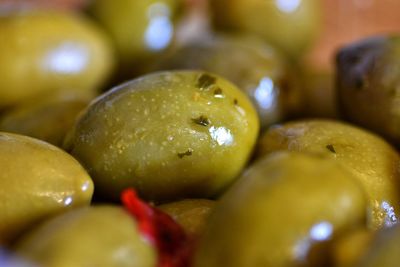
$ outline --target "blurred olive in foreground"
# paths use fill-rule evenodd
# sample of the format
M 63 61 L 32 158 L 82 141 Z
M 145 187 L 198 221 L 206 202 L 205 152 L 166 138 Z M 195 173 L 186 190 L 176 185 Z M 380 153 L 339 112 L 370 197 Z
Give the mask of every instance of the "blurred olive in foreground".
M 66 134 L 74 124 L 75 120 L 78 115 L 88 104 L 91 98 L 75 92 L 63 91 L 52 94 L 40 95 L 34 98 L 24 102 L 6 111 L 0 118 L 0 131 L 16 133 L 33 137 L 61 147 L 64 138 Z
M 11 241 L 23 231 L 41 220 L 70 208 L 89 204 L 93 193 L 93 183 L 89 176 L 76 160 L 63 151 L 47 143 L 31 138 L 19 135 L 4 133 L 0 133 L 0 167 L 1 171 L 0 178 L 0 243 Z
M 256 38 L 252 38 L 245 36 L 220 36 L 215 38 L 192 43 L 178 49 L 171 53 L 156 64 L 156 69 L 168 70 L 181 69 L 186 69 L 203 70 L 215 73 L 224 77 L 232 82 L 248 95 L 257 109 L 259 115 L 262 128 L 266 128 L 272 124 L 281 121 L 291 115 L 298 113 L 302 102 L 300 87 L 296 80 L 293 70 L 290 69 L 285 59 L 272 47 Z
M 172 42 L 175 34 L 175 22 L 182 0 L 115 0 L 111 1 L 107 0 L 95 0 L 90 8 L 91 13 L 105 29 L 112 38 L 116 47 L 119 59 L 123 67 L 129 69 L 122 71 L 133 72 L 131 68 L 141 68 L 144 60 L 168 48 Z
M 360 224 L 364 224 L 366 203 L 364 193 L 352 175 L 331 159 L 293 152 L 282 152 L 264 158 L 249 168 L 243 175 L 227 192 L 215 207 L 210 217 L 197 251 L 193 267 L 215 267 L 226 266 L 235 267 L 252 266 L 275 267 L 300 266 L 326 266 L 328 250 L 327 244 L 331 241 L 332 237 Z
M 71 13 L 51 11 L 34 11 L 9 14 L 0 17 L 0 107 L 11 105 L 15 104 L 35 95 L 56 90 L 77 90 L 87 92 L 93 92 L 99 89 L 108 77 L 113 67 L 113 60 L 111 48 L 107 38 L 97 27 L 84 17 Z
M 397 223 L 400 212 L 400 197 L 399 193 L 400 187 L 400 157 L 394 148 L 378 136 L 354 126 L 337 121 L 323 120 L 305 120 L 303 121 L 291 122 L 278 126 L 272 128 L 261 137 L 258 149 L 261 156 L 279 150 L 285 150 L 316 153 L 326 155 L 337 161 L 354 175 L 358 180 L 368 195 L 370 216 L 369 223 L 369 228 L 377 228 L 385 226 L 391 226 Z
M 240 31 L 255 34 L 270 42 L 292 57 L 300 57 L 312 43 L 319 31 L 321 9 L 319 0 L 221 0 L 210 0 L 213 21 L 218 29 L 227 30 Z
M 400 39 L 397 35 L 392 37 L 378 37 L 366 39 L 342 48 L 337 55 L 337 87 L 340 106 L 340 110 L 347 120 L 372 130 L 382 135 L 400 146 Z
M 157 208 L 168 214 L 178 223 L 182 226 L 189 235 L 196 238 L 202 234 L 203 230 L 208 218 L 216 203 L 215 201 L 204 199 L 188 199 L 161 205 Z
M 127 212 L 123 208 L 111 206 L 96 206 L 78 209 L 62 214 L 43 223 L 22 237 L 16 244 L 16 254 L 41 266 L 52 267 L 79 267 L 96 266 L 119 267 L 155 267 L 157 262 L 157 257 L 155 249 L 140 233 L 134 218 Z
M 230 82 L 213 74 L 197 71 L 177 71 L 175 72 L 160 72 L 141 77 L 116 87 L 93 102 L 82 115 L 66 139 L 65 148 L 85 166 L 94 180 L 98 194 L 109 199 L 118 199 L 120 193 L 124 188 L 133 187 L 147 200 L 162 201 L 190 198 L 205 198 L 212 197 L 219 193 L 237 177 L 249 159 L 259 132 L 259 123 L 256 111 L 245 94 Z

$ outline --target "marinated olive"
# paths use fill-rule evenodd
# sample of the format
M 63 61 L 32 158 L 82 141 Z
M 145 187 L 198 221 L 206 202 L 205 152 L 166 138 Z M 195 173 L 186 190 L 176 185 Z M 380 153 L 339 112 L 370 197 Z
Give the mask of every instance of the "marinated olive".
M 9 110 L 0 117 L 0 131 L 11 132 L 25 135 L 37 138 L 48 142 L 58 146 L 61 146 L 66 133 L 72 127 L 79 112 L 87 106 L 91 97 L 74 92 L 62 91 L 55 94 L 40 95 L 22 103 Z
M 204 226 L 216 202 L 211 200 L 203 199 L 187 199 L 179 201 L 161 205 L 159 207 L 161 210 L 168 214 L 177 222 L 181 225 L 190 236 L 197 237 L 201 235 L 203 231 Z
M 253 0 L 210 0 L 212 15 L 214 23 L 218 29 L 226 30 L 241 31 L 256 34 L 264 38 L 292 57 L 299 57 L 312 43 L 319 30 L 321 8 L 319 0 L 278 1 Z
M 67 267 L 71 266 L 78 267 L 94 266 L 121 267 L 152 267 L 156 266 L 157 256 L 155 250 L 145 238 L 141 236 L 134 218 L 121 208 L 112 206 L 98 206 L 94 207 L 77 209 L 63 214 L 45 222 L 40 225 L 35 229 L 25 235 L 16 245 L 16 254 L 33 262 L 40 266 L 53 267 Z
M 398 104 L 400 97 L 400 37 L 394 36 L 392 37 L 380 37 L 370 38 L 347 46 L 340 50 L 337 56 L 337 87 L 341 113 L 350 121 L 372 130 L 384 136 L 398 145 L 400 144 L 400 108 Z
M 92 14 L 105 29 L 112 38 L 114 42 L 122 68 L 123 72 L 133 72 L 133 69 L 142 67 L 146 59 L 168 48 L 172 42 L 175 31 L 175 21 L 182 0 L 115 0 L 111 1 L 107 0 L 95 0 L 90 9 Z
M 259 131 L 259 124 L 256 112 L 249 99 L 235 86 L 221 77 L 209 73 L 194 71 L 176 71 L 151 74 L 134 80 L 117 87 L 95 100 L 82 115 L 65 141 L 65 148 L 85 166 L 94 180 L 97 193 L 109 199 L 117 199 L 121 190 L 127 187 L 135 187 L 141 196 L 148 200 L 160 201 L 187 198 L 205 198 L 215 196 L 235 179 L 246 163 L 251 153 Z
M 336 160 L 347 169 L 357 178 L 364 188 L 369 198 L 369 209 L 371 213 L 370 218 L 369 227 L 376 228 L 383 226 L 390 226 L 397 223 L 400 210 L 399 203 L 399 181 L 400 175 L 399 171 L 400 158 L 396 151 L 380 137 L 361 129 L 344 123 L 326 120 L 310 120 L 308 121 L 291 122 L 283 125 L 272 128 L 261 137 L 259 148 L 259 154 L 263 155 L 278 150 L 284 150 L 320 153 L 327 155 Z
M 189 44 L 171 53 L 159 62 L 158 61 L 157 67 L 164 70 L 185 69 L 200 69 L 218 74 L 226 78 L 235 84 L 241 89 L 250 97 L 258 111 L 260 119 L 261 125 L 264 128 L 282 120 L 298 112 L 302 103 L 301 92 L 293 72 L 289 67 L 286 61 L 275 49 L 258 39 L 245 36 L 224 36 Z
M 326 266 L 325 257 L 328 253 L 326 244 L 330 242 L 333 236 L 364 222 L 366 201 L 362 190 L 353 176 L 333 160 L 328 158 L 291 152 L 282 152 L 264 158 L 248 169 L 243 175 L 227 192 L 215 207 L 206 226 L 203 237 L 200 241 L 199 249 L 195 256 L 194 267 L 213 267 L 228 266 L 232 267 L 255 266 L 271 267 L 296 266 Z M 315 254 L 313 258 L 309 256 Z
M 67 13 L 52 11 L 31 11 L 0 16 L 0 67 L 0 107 L 17 103 L 35 95 L 56 90 L 70 90 L 89 91 L 93 92 L 99 88 L 110 73 L 113 63 L 112 51 L 105 35 L 93 24 L 83 17 Z
M 93 191 L 92 181 L 85 171 L 76 160 L 63 151 L 47 143 L 31 138 L 14 134 L 0 133 L 0 166 L 1 170 L 0 179 L 0 243 L 6 243 L 14 238 L 33 224 L 45 218 L 70 208 L 89 204 Z

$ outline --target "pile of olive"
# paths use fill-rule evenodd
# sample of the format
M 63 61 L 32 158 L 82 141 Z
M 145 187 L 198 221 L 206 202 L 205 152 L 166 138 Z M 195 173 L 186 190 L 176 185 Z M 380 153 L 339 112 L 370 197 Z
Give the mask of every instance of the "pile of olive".
M 395 146 L 400 144 L 400 111 L 398 107 L 400 42 L 397 36 L 371 38 L 341 49 L 336 56 L 336 76 L 337 104 L 331 92 L 322 92 L 331 106 L 325 108 L 316 94 L 309 94 L 316 83 L 301 59 L 318 34 L 321 9 L 318 1 L 210 0 L 205 18 L 210 23 L 205 35 L 182 42 L 179 35 L 187 25 L 188 17 L 179 24 L 194 1 L 172 0 L 94 0 L 70 2 L 80 7 L 69 11 L 40 4 L 0 4 L 0 230 L 0 266 L 82 267 L 87 266 L 168 267 L 351 267 L 398 267 L 400 238 L 400 157 Z M 174 234 L 179 234 L 187 248 L 177 252 Z M 127 189 L 134 189 L 143 201 L 123 197 Z M 323 88 L 334 87 L 331 77 L 323 80 Z M 327 119 L 336 116 L 336 110 L 341 114 L 342 120 Z M 155 238 L 164 237 L 163 243 Z

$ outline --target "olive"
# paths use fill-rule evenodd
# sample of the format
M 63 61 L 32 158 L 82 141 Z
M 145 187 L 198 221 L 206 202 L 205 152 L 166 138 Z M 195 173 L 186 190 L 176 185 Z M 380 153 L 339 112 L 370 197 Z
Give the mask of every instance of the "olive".
M 327 266 L 325 260 L 329 251 L 327 246 L 334 236 L 346 231 L 350 228 L 364 223 L 366 203 L 364 193 L 353 176 L 333 160 L 329 158 L 292 152 L 280 152 L 266 157 L 252 165 L 226 193 L 215 207 L 209 219 L 194 258 L 194 267 L 215 267 L 226 266 L 235 267 L 252 266 L 275 267 L 298 266 Z
M 215 201 L 204 199 L 187 199 L 183 200 L 164 204 L 157 207 L 169 215 L 178 223 L 183 227 L 187 234 L 195 238 L 196 238 L 202 234 L 204 227 L 209 216 L 216 203 Z
M 285 59 L 272 47 L 258 39 L 246 36 L 219 36 L 212 39 L 208 39 L 188 44 L 170 53 L 156 64 L 156 68 L 164 70 L 185 69 L 203 70 L 215 73 L 224 77 L 232 82 L 245 92 L 250 98 L 257 109 L 259 115 L 262 128 L 266 128 L 272 124 L 281 121 L 291 115 L 298 113 L 302 102 L 301 92 L 294 74 L 294 70 L 289 67 Z
M 112 39 L 116 48 L 119 60 L 122 66 L 120 71 L 127 72 L 132 75 L 133 69 L 140 69 L 146 60 L 158 54 L 169 47 L 174 39 L 176 18 L 180 8 L 182 0 L 115 0 L 111 1 L 107 0 L 95 0 L 90 7 L 90 12 L 93 16 L 105 29 Z
M 67 136 L 64 147 L 86 167 L 94 180 L 97 194 L 108 199 L 118 199 L 121 191 L 127 187 L 135 187 L 141 196 L 148 200 L 157 201 L 166 201 L 187 198 L 206 198 L 216 196 L 237 177 L 249 158 L 258 135 L 259 123 L 256 112 L 247 96 L 227 80 L 210 73 L 195 71 L 177 71 L 156 73 L 141 77 L 116 87 L 95 100 L 80 117 L 75 126 Z
M 351 172 L 359 181 L 368 195 L 370 215 L 369 227 L 374 229 L 384 226 L 390 226 L 396 223 L 400 212 L 399 201 L 399 181 L 400 175 L 399 170 L 400 158 L 396 150 L 381 138 L 367 131 L 348 124 L 336 121 L 322 120 L 306 120 L 304 121 L 290 122 L 272 128 L 261 137 L 259 147 L 259 154 L 264 155 L 279 150 L 285 150 L 318 153 L 326 155 L 334 159 Z
M 155 249 L 141 234 L 138 230 L 138 226 L 134 218 L 123 209 L 115 206 L 96 206 L 94 207 L 87 207 L 70 211 L 44 222 L 31 231 L 26 234 L 16 243 L 15 248 L 16 255 L 31 261 L 39 266 L 54 267 L 66 267 L 70 266 L 79 267 L 93 266 L 122 267 L 152 267 L 156 266 L 157 257 Z
M 336 66 L 337 70 L 337 90 L 341 113 L 345 118 L 354 123 L 365 127 L 382 135 L 399 146 L 400 142 L 400 109 L 398 104 L 400 95 L 400 36 L 393 36 L 391 37 L 377 37 L 365 39 L 345 47 L 340 50 L 337 56 Z
M 293 1 L 279 0 L 275 1 L 257 0 L 210 0 L 211 10 L 213 21 L 217 29 L 228 31 L 238 31 L 255 34 L 270 42 L 292 57 L 300 57 L 312 43 L 319 31 L 321 13 L 320 0 L 299 0 Z
M 83 92 L 93 92 L 99 89 L 111 71 L 113 63 L 112 51 L 107 38 L 94 24 L 85 18 L 76 14 L 58 11 L 28 11 L 0 16 L 0 68 L 0 108 L 18 103 L 36 95 L 57 90 L 75 90 Z
M 72 127 L 79 112 L 83 110 L 88 104 L 91 97 L 76 93 L 76 92 L 63 91 L 52 94 L 41 95 L 17 105 L 4 113 L 0 118 L 0 131 L 16 133 L 33 137 L 50 143 L 59 146 L 61 146 L 66 133 Z
M 9 242 L 32 225 L 50 216 L 74 207 L 90 204 L 93 191 L 93 185 L 92 181 L 86 172 L 76 160 L 63 151 L 49 144 L 29 137 L 6 133 L 0 133 L 0 167 L 1 171 L 0 178 L 0 244 Z

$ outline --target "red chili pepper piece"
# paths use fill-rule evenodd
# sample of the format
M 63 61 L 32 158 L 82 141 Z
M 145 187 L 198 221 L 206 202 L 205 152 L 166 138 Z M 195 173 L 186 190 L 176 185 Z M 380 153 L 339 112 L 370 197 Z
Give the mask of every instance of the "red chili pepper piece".
M 139 230 L 144 237 L 148 239 L 150 243 L 156 247 L 159 257 L 159 262 L 158 267 L 188 267 L 190 260 L 193 246 L 182 227 L 178 224 L 167 214 L 156 208 L 151 206 L 140 199 L 134 189 L 127 189 L 122 192 L 121 197 L 122 202 L 125 207 L 135 218 L 138 224 Z

